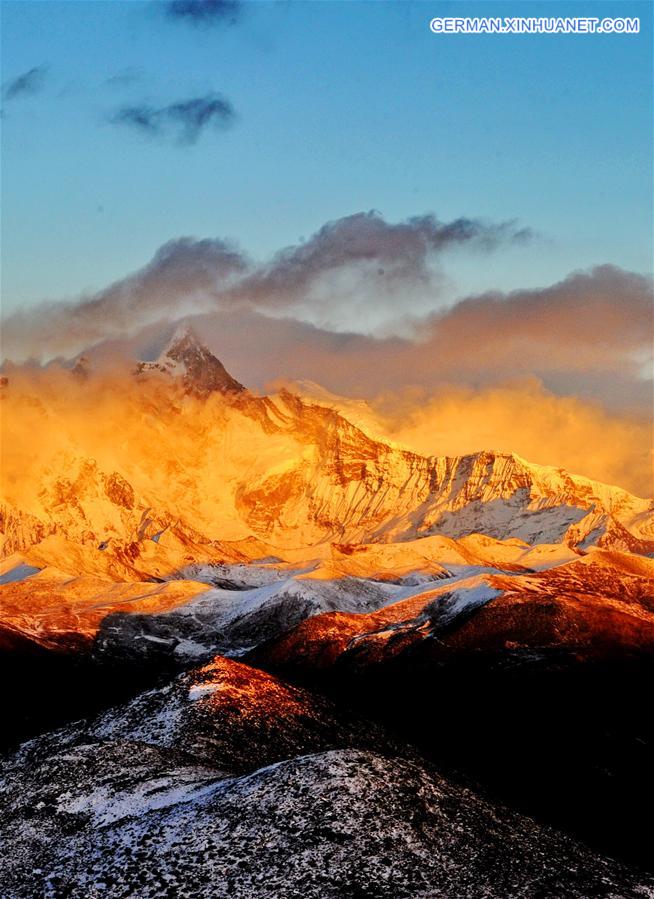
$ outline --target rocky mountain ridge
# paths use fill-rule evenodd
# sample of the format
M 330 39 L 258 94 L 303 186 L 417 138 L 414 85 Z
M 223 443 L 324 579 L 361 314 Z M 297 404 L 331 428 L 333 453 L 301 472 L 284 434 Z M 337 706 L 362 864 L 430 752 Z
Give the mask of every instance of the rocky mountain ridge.
M 38 733 L 2 761 L 0 794 L 7 810 L 0 829 L 7 850 L 0 891 L 10 897 L 106 896 L 367 897 L 630 897 L 654 895 L 651 879 L 501 806 L 505 796 L 524 812 L 554 823 L 604 852 L 641 864 L 652 854 L 638 812 L 650 807 L 651 732 L 646 699 L 654 653 L 654 522 L 652 504 L 622 490 L 503 453 L 481 452 L 459 457 L 423 456 L 376 438 L 327 404 L 308 402 L 286 390 L 262 398 L 242 387 L 191 333 L 182 332 L 158 358 L 127 374 L 99 373 L 90 361 L 28 377 L 14 371 L 1 391 L 5 422 L 0 589 L 0 664 L 11 689 L 5 710 L 6 748 Z M 470 776 L 498 791 L 491 803 L 460 784 Z
M 46 382 L 37 396 L 16 380 L 2 391 L 5 415 L 28 418 L 42 436 L 43 446 L 26 457 L 20 477 L 7 465 L 0 516 L 5 555 L 24 550 L 52 534 L 117 555 L 139 554 L 144 540 L 157 540 L 162 533 L 173 534 L 182 546 L 255 537 L 285 548 L 330 542 L 363 543 L 404 541 L 437 533 L 457 538 L 477 531 L 499 539 L 518 538 L 530 544 L 560 542 L 583 550 L 593 544 L 648 553 L 654 552 L 654 506 L 622 490 L 556 469 L 531 464 L 513 454 L 484 451 L 460 457 L 421 456 L 372 438 L 331 408 L 309 404 L 285 390 L 271 397 L 254 396 L 228 375 L 219 361 L 189 332 L 178 334 L 156 363 L 143 363 L 132 384 L 95 383 L 92 372 L 63 395 Z M 93 426 L 86 429 L 78 421 L 78 407 L 93 403 Z
M 182 325 L 177 328 L 168 344 L 155 361 L 142 361 L 137 363 L 135 374 L 143 376 L 155 372 L 181 379 L 186 391 L 201 397 L 214 392 L 226 394 L 238 394 L 246 389 L 228 373 L 222 364 L 199 339 L 191 327 Z

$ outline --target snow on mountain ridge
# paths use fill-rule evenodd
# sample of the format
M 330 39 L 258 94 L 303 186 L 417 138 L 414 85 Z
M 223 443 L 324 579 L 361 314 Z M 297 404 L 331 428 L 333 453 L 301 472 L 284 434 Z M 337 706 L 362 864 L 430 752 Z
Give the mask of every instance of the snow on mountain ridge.
M 457 456 L 442 457 L 435 453 L 425 458 L 446 459 L 455 465 L 458 461 L 471 460 L 484 456 L 515 462 L 530 473 L 533 484 L 545 497 L 570 491 L 578 496 L 581 492 L 599 500 L 608 513 L 633 505 L 630 500 L 639 499 L 621 488 L 578 475 L 572 475 L 560 467 L 532 463 L 514 452 L 486 449 Z M 182 323 L 176 329 L 168 343 L 154 363 L 138 363 L 144 366 L 162 367 L 172 375 L 189 376 L 189 363 L 193 369 L 193 375 L 196 379 L 201 367 L 206 366 L 225 374 L 218 388 L 225 393 L 246 391 L 244 387 L 231 377 L 190 326 Z M 366 401 L 348 400 L 347 410 L 342 409 L 343 398 L 310 381 L 289 383 L 290 390 L 284 387 L 278 397 L 283 400 L 285 395 L 297 396 L 305 405 L 321 407 L 329 410 L 368 437 L 393 449 L 413 452 L 382 434 L 380 429 L 374 426 L 373 412 Z M 652 507 L 646 503 L 638 510 L 649 511 Z M 293 386 L 300 388 L 295 392 Z
M 368 401 L 338 395 L 309 380 L 281 381 L 283 390 L 298 396 L 307 404 L 321 406 L 342 416 L 375 441 L 382 442 L 396 449 L 416 453 L 410 445 L 389 437 L 383 420 Z M 466 453 L 444 456 L 452 460 L 474 458 L 482 453 L 500 458 L 512 459 L 531 473 L 533 481 L 542 485 L 544 491 L 549 484 L 553 489 L 560 489 L 562 479 L 571 478 L 579 489 L 585 487 L 602 499 L 602 506 L 610 508 L 618 495 L 618 506 L 624 505 L 624 498 L 636 496 L 621 488 L 615 487 L 606 482 L 576 474 L 572 475 L 563 467 L 531 462 L 516 452 L 486 446 Z M 429 454 L 422 452 L 417 453 L 428 458 L 441 456 L 435 447 L 435 452 Z M 646 503 L 646 511 L 650 508 Z
M 186 390 L 200 396 L 205 396 L 212 392 L 217 391 L 226 394 L 242 393 L 246 389 L 228 373 L 220 361 L 216 358 L 188 325 L 178 326 L 169 342 L 154 362 L 138 362 L 137 367 L 137 374 L 159 371 L 174 377 L 182 377 Z
M 254 395 L 237 383 L 190 329 L 178 330 L 155 362 L 140 363 L 139 373 L 157 372 L 182 380 L 185 397 L 177 390 L 167 391 L 146 376 L 135 390 L 106 391 L 94 376 L 75 387 L 83 403 L 93 409 L 94 428 L 88 428 L 69 398 L 44 382 L 36 404 L 31 393 L 17 382 L 8 386 L 4 399 L 7 414 L 25 418 L 44 437 L 16 472 L 4 479 L 5 504 L 0 510 L 5 555 L 24 550 L 55 533 L 118 559 L 123 566 L 154 552 L 153 540 L 167 565 L 176 556 L 181 564 L 212 561 L 209 545 L 253 537 L 283 548 L 328 544 L 404 542 L 437 534 L 458 538 L 476 532 L 500 539 L 517 538 L 530 545 L 564 543 L 585 550 L 595 543 L 645 553 L 654 552 L 654 516 L 651 503 L 609 486 L 554 468 L 529 463 L 514 453 L 481 452 L 458 456 L 424 456 L 375 438 L 330 405 L 309 402 L 283 388 L 272 397 Z M 172 540 L 177 549 L 169 555 L 163 550 Z

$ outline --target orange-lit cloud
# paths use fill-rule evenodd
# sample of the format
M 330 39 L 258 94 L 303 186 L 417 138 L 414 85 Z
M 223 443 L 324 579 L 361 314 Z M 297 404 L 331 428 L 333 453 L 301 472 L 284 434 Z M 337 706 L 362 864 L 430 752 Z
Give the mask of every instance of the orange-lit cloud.
M 193 414 L 179 420 L 176 396 L 169 393 L 169 382 L 163 377 L 136 384 L 129 368 L 103 370 L 82 381 L 58 366 L 47 369 L 21 367 L 10 375 L 10 385 L 0 406 L 3 421 L 2 460 L 4 490 L 9 500 L 31 510 L 24 493 L 30 494 L 44 465 L 72 477 L 79 452 L 96 460 L 102 469 L 126 471 L 135 484 L 144 475 L 157 496 L 173 495 L 176 509 L 190 505 L 201 516 L 208 487 L 183 475 L 187 466 L 202 469 L 206 441 L 220 442 L 225 422 L 218 397 L 206 403 L 198 400 Z M 460 455 L 486 449 L 514 452 L 532 462 L 555 466 L 627 489 L 639 496 L 652 496 L 652 423 L 646 414 L 609 412 L 597 404 L 570 396 L 556 396 L 534 378 L 478 388 L 462 385 L 443 385 L 433 390 L 415 387 L 381 392 L 364 403 L 323 394 L 319 400 L 333 406 L 373 436 L 394 441 L 424 455 Z M 159 470 L 157 459 L 184 459 L 179 471 Z M 243 443 L 244 435 L 225 434 L 224 439 Z M 302 385 L 288 385 L 302 393 Z
M 5 321 L 2 352 L 9 357 L 68 355 L 88 347 L 96 372 L 156 357 L 170 336 L 178 319 L 189 317 L 210 348 L 239 381 L 256 390 L 279 378 L 314 381 L 337 394 L 372 401 L 388 435 L 425 453 L 454 454 L 488 448 L 512 450 L 536 462 L 557 465 L 643 493 L 651 494 L 653 305 L 651 278 L 607 265 L 572 275 L 546 288 L 474 296 L 421 317 L 411 317 L 411 305 L 402 306 L 402 298 L 435 289 L 434 256 L 449 245 L 469 244 L 487 247 L 526 236 L 510 225 L 488 226 L 467 219 L 443 224 L 428 215 L 391 225 L 375 214 L 360 214 L 326 225 L 305 243 L 282 251 L 267 265 L 254 265 L 231 245 L 222 241 L 177 240 L 163 247 L 146 268 L 77 303 L 50 305 Z M 351 301 L 350 291 L 357 291 L 361 311 L 379 301 L 403 312 L 396 329 L 381 336 L 365 332 L 365 314 L 359 332 L 315 325 L 307 317 L 310 305 L 320 309 L 331 302 L 334 316 Z M 343 287 L 343 272 L 349 279 L 346 294 L 329 295 Z
M 516 453 L 532 462 L 559 467 L 598 480 L 624 487 L 637 495 L 648 497 L 654 494 L 652 436 L 652 424 L 645 415 L 609 413 L 597 405 L 572 397 L 555 396 L 534 379 L 523 382 L 476 389 L 450 386 L 429 394 L 417 389 L 381 396 L 372 403 L 380 428 L 389 437 L 423 454 L 458 455 L 488 449 Z

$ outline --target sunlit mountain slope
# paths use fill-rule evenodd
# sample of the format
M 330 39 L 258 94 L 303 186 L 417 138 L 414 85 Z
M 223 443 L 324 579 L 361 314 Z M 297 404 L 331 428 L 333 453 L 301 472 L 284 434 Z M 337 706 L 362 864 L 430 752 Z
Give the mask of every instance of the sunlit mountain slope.
M 28 548 L 54 533 L 138 566 L 144 543 L 171 535 L 178 544 L 179 561 L 199 553 L 184 546 L 255 537 L 288 549 L 326 542 L 357 543 L 404 541 L 433 534 L 458 537 L 477 532 L 502 539 L 517 538 L 531 544 L 559 542 L 582 548 L 592 544 L 649 552 L 654 551 L 654 517 L 651 504 L 624 491 L 558 470 L 530 464 L 515 455 L 484 451 L 459 457 L 424 457 L 371 438 L 341 415 L 325 406 L 309 405 L 287 391 L 261 398 L 243 389 L 190 333 L 181 333 L 156 362 L 141 366 L 131 374 L 95 375 L 53 368 L 35 374 L 15 373 L 3 389 L 3 504 L 0 520 L 7 554 Z

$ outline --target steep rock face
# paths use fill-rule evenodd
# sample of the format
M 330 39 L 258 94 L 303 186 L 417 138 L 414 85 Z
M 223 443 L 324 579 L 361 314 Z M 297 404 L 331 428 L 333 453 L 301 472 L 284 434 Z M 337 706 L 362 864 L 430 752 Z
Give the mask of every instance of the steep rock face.
M 158 372 L 181 378 L 187 392 L 203 397 L 215 391 L 224 394 L 238 394 L 246 389 L 228 373 L 222 364 L 202 343 L 191 327 L 183 326 L 176 331 L 168 345 L 155 362 L 140 362 L 137 366 L 137 374 L 144 374 L 148 372 Z
M 531 465 L 513 454 L 483 452 L 461 457 L 422 457 L 373 440 L 332 410 L 303 404 L 300 399 L 284 391 L 274 400 L 281 420 L 277 427 L 297 434 L 306 448 L 301 458 L 257 479 L 256 473 L 236 491 L 237 507 L 244 521 L 257 533 L 283 545 L 303 529 L 311 541 L 325 539 L 370 542 L 396 540 L 437 533 L 458 537 L 477 532 L 500 538 L 514 537 L 530 543 L 553 542 L 581 543 L 590 536 L 591 543 L 602 538 L 612 522 L 612 545 L 620 549 L 619 526 L 635 551 L 654 552 L 654 528 L 651 503 L 631 497 L 628 493 L 553 469 Z M 600 509 L 604 526 L 599 529 L 593 516 Z
M 557 470 L 529 464 L 513 454 L 482 452 L 460 457 L 421 456 L 373 439 L 330 408 L 308 404 L 285 390 L 273 397 L 257 397 L 242 388 L 191 333 L 178 335 L 157 363 L 143 363 L 139 377 L 113 384 L 94 374 L 63 389 L 43 378 L 37 398 L 16 378 L 4 393 L 6 412 L 43 437 L 5 482 L 4 554 L 19 551 L 53 532 L 112 553 L 114 545 L 128 545 L 138 555 L 140 543 L 171 531 L 180 541 L 201 544 L 256 536 L 283 548 L 324 543 L 389 542 L 436 534 L 458 537 L 478 532 L 502 539 L 513 536 L 531 544 L 561 542 L 584 548 L 595 543 L 645 553 L 654 552 L 653 504 L 617 489 Z M 92 414 L 94 428 L 86 426 Z
M 0 538 L 3 556 L 22 551 L 40 542 L 48 533 L 52 533 L 54 525 L 24 511 L 17 509 L 6 503 L 1 503 L 0 508 Z

